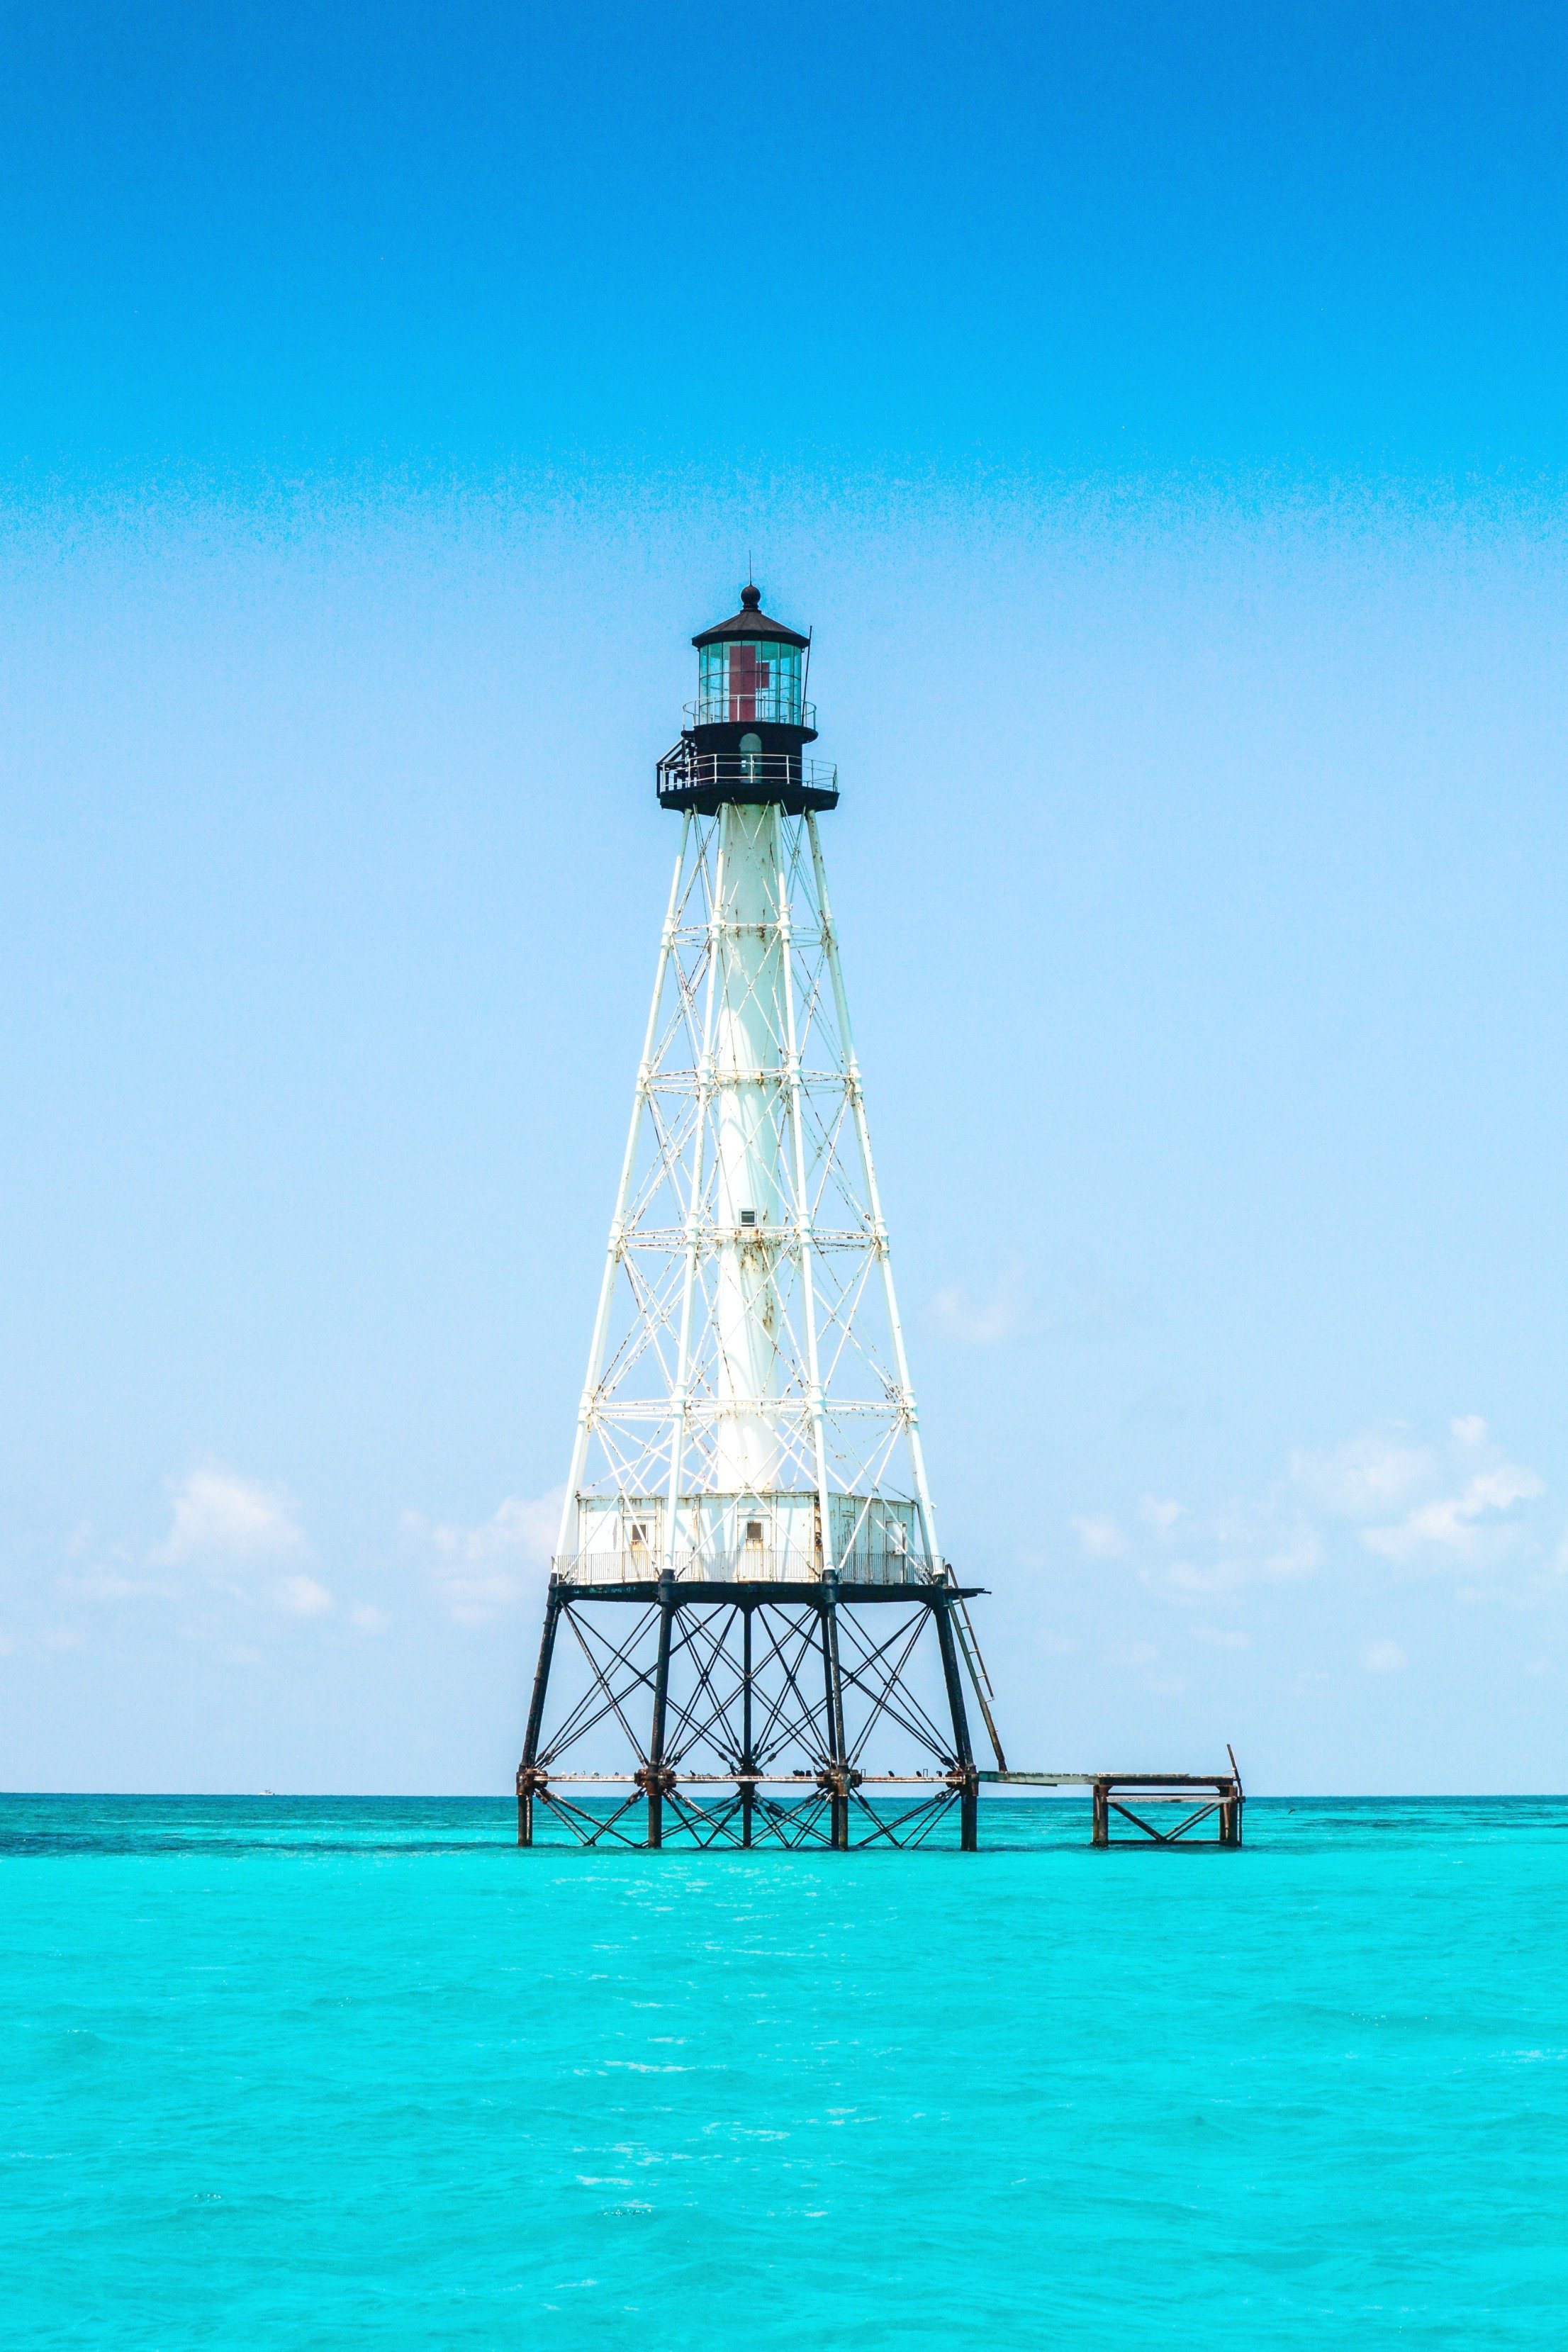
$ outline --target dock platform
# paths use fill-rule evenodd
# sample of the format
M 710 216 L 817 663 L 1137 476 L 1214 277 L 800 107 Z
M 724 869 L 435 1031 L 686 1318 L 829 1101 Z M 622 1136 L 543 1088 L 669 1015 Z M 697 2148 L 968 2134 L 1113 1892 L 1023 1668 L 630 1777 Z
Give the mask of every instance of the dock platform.
M 997 1769 L 979 1771 L 980 1783 L 1060 1789 L 1082 1786 L 1092 1792 L 1092 1843 L 1096 1848 L 1183 1845 L 1187 1850 L 1212 1847 L 1235 1849 L 1242 1846 L 1245 1792 L 1233 1749 L 1227 1748 L 1231 1770 L 1216 1774 L 1140 1772 L 1056 1772 Z M 1164 1827 L 1144 1816 L 1157 1808 L 1179 1808 L 1180 1815 Z M 1112 1835 L 1112 1816 L 1129 1824 L 1135 1835 Z M 1214 1832 L 1199 1837 L 1190 1834 L 1212 1820 Z

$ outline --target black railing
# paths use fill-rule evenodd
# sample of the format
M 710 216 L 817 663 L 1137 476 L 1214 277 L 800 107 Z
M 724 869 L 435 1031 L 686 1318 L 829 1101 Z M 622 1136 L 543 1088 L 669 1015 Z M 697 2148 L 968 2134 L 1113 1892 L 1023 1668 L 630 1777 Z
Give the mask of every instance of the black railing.
M 694 1549 L 679 1545 L 672 1567 L 678 1581 L 815 1582 L 822 1577 L 823 1559 L 813 1548 L 766 1542 Z M 628 1545 L 618 1549 L 555 1557 L 551 1563 L 554 1575 L 572 1584 L 658 1581 L 665 1561 L 658 1546 Z M 850 1546 L 834 1566 L 842 1582 L 884 1585 L 923 1584 L 938 1580 L 924 1558 L 875 1536 Z
M 700 752 L 685 739 L 657 763 L 657 789 L 661 801 L 671 806 L 716 805 L 726 799 L 742 803 L 777 802 L 793 808 L 831 808 L 838 797 L 836 765 L 803 759 L 799 753 L 771 751 Z
M 802 701 L 798 679 L 792 689 L 787 686 L 744 692 L 733 686 L 700 691 L 697 700 L 684 707 L 689 725 L 742 724 L 778 724 L 816 729 L 816 709 L 813 704 Z

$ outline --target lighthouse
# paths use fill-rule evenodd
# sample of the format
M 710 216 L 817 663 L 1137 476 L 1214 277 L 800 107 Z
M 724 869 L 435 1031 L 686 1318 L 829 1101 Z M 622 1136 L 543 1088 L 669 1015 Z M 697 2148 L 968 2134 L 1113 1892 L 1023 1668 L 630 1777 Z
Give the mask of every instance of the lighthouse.
M 681 827 L 580 1402 L 517 1783 L 519 1843 L 566 1834 L 584 1843 L 848 1845 L 978 1837 L 971 1705 L 1005 1768 L 968 1601 L 938 1539 L 818 823 L 838 804 L 837 770 L 816 757 L 808 635 L 769 617 L 749 583 L 736 614 L 696 635 L 697 677 L 679 742 L 656 766 L 656 795 Z

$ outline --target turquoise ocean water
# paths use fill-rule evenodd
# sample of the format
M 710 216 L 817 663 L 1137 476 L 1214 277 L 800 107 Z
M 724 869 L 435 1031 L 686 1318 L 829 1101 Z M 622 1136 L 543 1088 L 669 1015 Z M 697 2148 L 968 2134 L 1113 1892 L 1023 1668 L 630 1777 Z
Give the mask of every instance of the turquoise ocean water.
M 1091 1853 L 1085 1803 L 987 1803 L 980 1856 L 517 1853 L 510 1805 L 481 1801 L 51 1799 L 0 1800 L 0 2341 L 7 2347 L 516 2347 L 531 2352 L 828 2347 L 1535 2347 L 1568 2345 L 1568 1802 L 1255 1801 L 1243 1853 Z

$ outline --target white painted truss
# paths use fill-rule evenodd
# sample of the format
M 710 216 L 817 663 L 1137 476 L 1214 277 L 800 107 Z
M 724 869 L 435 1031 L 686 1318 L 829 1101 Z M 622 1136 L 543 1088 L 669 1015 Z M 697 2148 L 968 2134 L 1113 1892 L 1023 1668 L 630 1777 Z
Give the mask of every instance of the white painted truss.
M 807 1580 L 833 1571 L 848 1582 L 904 1583 L 942 1575 L 816 818 L 769 805 L 724 804 L 714 814 L 685 814 L 580 1413 L 555 1570 L 576 1583 L 681 1578 Z

